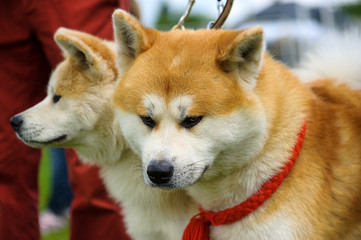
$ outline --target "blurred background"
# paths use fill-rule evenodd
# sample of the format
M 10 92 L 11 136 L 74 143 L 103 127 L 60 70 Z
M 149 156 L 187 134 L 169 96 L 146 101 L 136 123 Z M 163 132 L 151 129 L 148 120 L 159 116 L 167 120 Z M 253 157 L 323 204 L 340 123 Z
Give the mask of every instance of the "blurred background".
M 268 49 L 272 55 L 281 60 L 291 67 L 296 66 L 303 52 L 308 49 L 320 39 L 333 32 L 351 28 L 361 28 L 361 0 L 251 0 L 234 0 L 233 6 L 229 16 L 223 28 L 228 29 L 240 29 L 258 25 L 264 28 Z M 176 24 L 186 8 L 188 0 L 155 0 L 151 1 L 143 0 L 137 0 L 140 8 L 142 21 L 144 25 L 166 31 Z M 195 29 L 207 27 L 208 22 L 217 19 L 218 14 L 217 5 L 217 0 L 196 0 L 189 18 L 185 25 L 186 27 Z M 226 0 L 221 1 L 225 4 Z
M 234 0 L 233 7 L 223 29 L 241 29 L 257 25 L 263 27 L 266 38 L 268 50 L 272 55 L 286 64 L 290 67 L 297 67 L 298 64 L 304 52 L 311 48 L 321 39 L 323 40 L 336 31 L 342 31 L 357 28 L 361 31 L 361 0 L 355 0 L 255 0 Z M 141 16 L 141 20 L 144 25 L 150 27 L 165 31 L 170 30 L 178 21 L 183 14 L 189 1 L 187 0 L 137 0 Z M 189 18 L 184 27 L 195 29 L 206 28 L 208 23 L 218 17 L 217 0 L 196 0 Z M 40 171 L 40 208 L 44 210 L 49 201 L 51 171 L 48 171 L 51 167 L 49 151 L 44 151 L 43 159 Z M 68 223 L 60 229 L 44 234 L 42 240 L 67 240 L 69 235 Z M 227 1 L 223 0 L 223 4 Z

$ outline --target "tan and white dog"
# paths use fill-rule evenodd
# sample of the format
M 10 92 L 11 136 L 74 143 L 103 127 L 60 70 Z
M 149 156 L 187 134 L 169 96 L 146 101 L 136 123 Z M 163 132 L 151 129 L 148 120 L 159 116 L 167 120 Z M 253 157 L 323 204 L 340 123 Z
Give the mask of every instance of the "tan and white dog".
M 321 79 L 305 85 L 288 69 L 266 53 L 262 29 L 258 27 L 239 31 L 223 30 L 177 30 L 162 32 L 142 26 L 137 20 L 118 9 L 113 15 L 119 66 L 127 66 L 114 93 L 114 100 L 117 110 L 117 117 L 124 135 L 131 147 L 142 159 L 143 177 L 146 184 L 153 187 L 171 189 L 186 188 L 189 193 L 203 209 L 216 212 L 236 206 L 257 193 L 262 185 L 278 174 L 289 161 L 302 127 L 307 122 L 306 134 L 297 161 L 284 181 L 267 201 L 242 219 L 226 225 L 210 226 L 210 238 L 220 240 L 257 239 L 361 239 L 361 91 L 329 79 Z M 345 58 L 340 60 L 353 65 Z M 360 82 L 360 68 L 357 75 Z
M 61 28 L 55 33 L 55 40 L 62 50 L 66 59 L 58 65 L 52 74 L 49 83 L 46 98 L 35 106 L 13 117 L 11 122 L 18 136 L 24 143 L 33 147 L 68 147 L 75 148 L 83 161 L 89 163 L 96 164 L 101 167 L 101 175 L 111 196 L 121 204 L 128 233 L 133 239 L 138 240 L 150 239 L 157 240 L 181 239 L 182 233 L 190 217 L 197 212 L 198 207 L 183 190 L 168 191 L 147 187 L 142 180 L 141 160 L 132 151 L 127 148 L 113 110 L 112 96 L 119 73 L 115 65 L 115 50 L 114 43 L 103 40 L 82 32 Z

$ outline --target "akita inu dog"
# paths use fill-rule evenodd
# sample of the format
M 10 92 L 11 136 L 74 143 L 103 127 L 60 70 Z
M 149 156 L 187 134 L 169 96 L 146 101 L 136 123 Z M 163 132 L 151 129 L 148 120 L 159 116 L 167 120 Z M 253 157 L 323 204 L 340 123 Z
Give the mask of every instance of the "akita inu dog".
M 118 73 L 115 62 L 115 50 L 114 43 L 102 40 L 96 37 L 78 31 L 62 28 L 55 33 L 55 40 L 66 56 L 65 60 L 58 65 L 52 74 L 47 91 L 47 96 L 44 100 L 33 107 L 15 116 L 11 120 L 12 125 L 20 139 L 25 143 L 33 147 L 68 147 L 75 148 L 83 161 L 99 165 L 101 169 L 101 175 L 111 196 L 119 202 L 123 209 L 124 217 L 128 232 L 133 239 L 152 239 L 157 240 L 180 239 L 190 217 L 197 212 L 198 207 L 183 190 L 169 191 L 147 187 L 142 180 L 141 160 L 126 145 L 113 111 L 112 96 L 115 86 Z
M 129 67 L 121 77 L 114 94 L 117 116 L 123 133 L 131 147 L 142 159 L 144 181 L 149 186 L 170 189 L 186 188 L 189 193 L 201 207 L 200 212 L 191 221 L 183 239 L 206 239 L 210 233 L 210 239 L 288 239 L 361 239 L 361 91 L 352 90 L 345 84 L 338 85 L 330 79 L 322 79 L 307 85 L 301 82 L 290 70 L 266 53 L 262 29 L 257 27 L 240 31 L 224 30 L 177 30 L 162 32 L 142 26 L 138 21 L 118 9 L 113 15 L 119 65 Z

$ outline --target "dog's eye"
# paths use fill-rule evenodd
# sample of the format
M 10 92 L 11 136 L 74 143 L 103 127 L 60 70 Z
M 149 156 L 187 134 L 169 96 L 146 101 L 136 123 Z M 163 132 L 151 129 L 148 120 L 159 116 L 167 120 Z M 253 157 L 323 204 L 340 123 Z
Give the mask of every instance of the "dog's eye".
M 189 129 L 193 127 L 199 123 L 202 119 L 204 117 L 200 116 L 189 116 L 191 117 L 187 117 L 181 122 L 181 126 L 183 126 L 185 128 Z
M 60 95 L 54 94 L 53 99 L 53 103 L 56 103 L 60 100 L 61 96 Z
M 156 123 L 151 117 L 147 116 L 140 116 L 141 119 L 143 123 L 147 126 L 151 128 L 154 128 L 156 125 Z

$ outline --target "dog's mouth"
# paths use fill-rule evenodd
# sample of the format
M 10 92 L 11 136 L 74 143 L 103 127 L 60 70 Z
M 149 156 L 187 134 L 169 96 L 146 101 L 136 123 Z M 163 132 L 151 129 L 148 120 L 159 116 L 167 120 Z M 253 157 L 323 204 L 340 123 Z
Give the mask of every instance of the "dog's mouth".
M 151 186 L 149 187 L 160 188 L 166 190 L 179 189 L 183 189 L 195 184 L 196 183 L 202 178 L 200 176 L 199 178 L 194 181 L 195 182 L 187 183 L 180 183 L 172 182 L 160 184 L 156 184 L 151 182 L 149 185 Z
M 61 142 L 67 138 L 67 135 L 65 134 L 63 135 L 62 135 L 53 139 L 46 141 L 38 141 L 30 140 L 26 140 L 25 139 L 26 143 L 33 145 L 48 145 Z
M 148 180 L 150 188 L 151 187 L 160 188 L 165 190 L 178 189 L 183 189 L 195 184 L 200 181 L 202 177 L 209 168 L 209 165 L 206 165 L 202 171 L 202 172 L 198 178 L 193 181 L 189 182 L 175 182 L 171 181 L 166 183 L 154 183 Z

